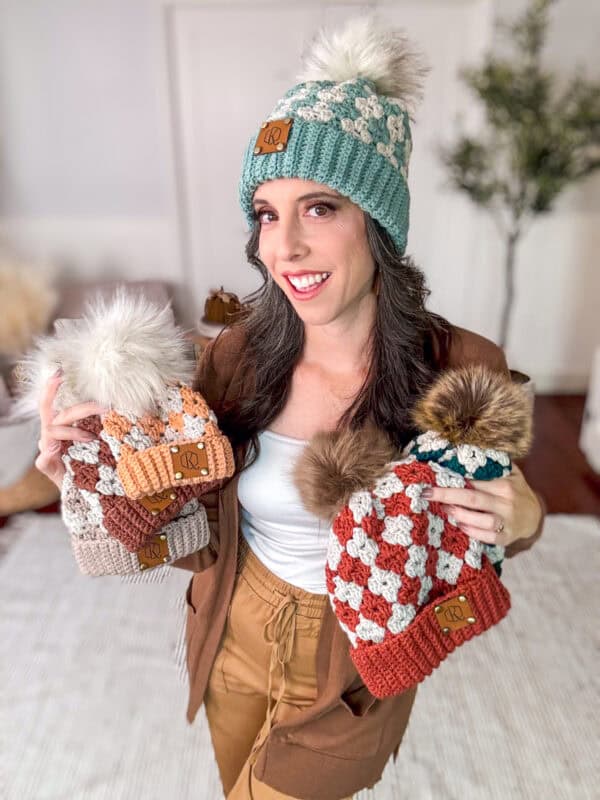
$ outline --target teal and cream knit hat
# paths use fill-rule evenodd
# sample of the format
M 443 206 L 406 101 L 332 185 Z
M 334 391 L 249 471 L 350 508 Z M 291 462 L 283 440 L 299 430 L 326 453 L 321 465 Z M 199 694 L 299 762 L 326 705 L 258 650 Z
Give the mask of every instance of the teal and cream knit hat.
M 352 20 L 341 30 L 333 33 L 321 32 L 305 57 L 300 82 L 286 93 L 250 140 L 245 152 L 240 187 L 240 202 L 250 226 L 254 225 L 252 198 L 257 187 L 266 181 L 284 177 L 302 178 L 327 185 L 352 200 L 386 229 L 401 253 L 405 251 L 409 221 L 408 165 L 412 146 L 410 126 L 413 104 L 420 98 L 422 79 L 426 71 L 420 56 L 413 51 L 401 31 L 379 29 L 369 16 Z

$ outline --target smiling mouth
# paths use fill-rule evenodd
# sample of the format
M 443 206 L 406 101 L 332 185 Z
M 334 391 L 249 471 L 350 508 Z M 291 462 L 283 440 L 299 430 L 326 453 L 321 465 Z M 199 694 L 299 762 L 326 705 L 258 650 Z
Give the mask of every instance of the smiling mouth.
M 315 273 L 308 275 L 304 275 L 300 277 L 288 275 L 285 276 L 288 281 L 297 292 L 308 292 L 313 290 L 318 286 L 326 282 L 331 275 L 330 271 L 329 272 Z

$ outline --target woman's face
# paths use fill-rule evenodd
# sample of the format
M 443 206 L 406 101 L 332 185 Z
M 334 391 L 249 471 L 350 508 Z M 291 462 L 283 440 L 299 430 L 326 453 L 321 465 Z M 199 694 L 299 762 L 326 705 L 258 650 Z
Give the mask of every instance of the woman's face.
M 260 230 L 259 237 L 259 257 L 305 324 L 322 325 L 338 320 L 351 321 L 372 291 L 375 267 L 367 242 L 364 213 L 358 206 L 326 185 L 295 178 L 284 178 L 266 182 L 257 188 L 252 202 Z

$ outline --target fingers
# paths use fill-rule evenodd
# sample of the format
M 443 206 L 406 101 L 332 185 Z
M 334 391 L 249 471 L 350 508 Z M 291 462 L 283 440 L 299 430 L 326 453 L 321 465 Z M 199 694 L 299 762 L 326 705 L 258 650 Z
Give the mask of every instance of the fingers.
M 53 441 L 58 441 L 58 449 L 60 449 L 60 441 L 71 441 L 90 442 L 97 438 L 95 434 L 78 428 L 74 426 L 49 425 L 43 430 L 42 435 L 38 444 L 40 451 L 47 450 L 50 445 Z
M 51 422 L 54 415 L 53 406 L 57 391 L 62 381 L 62 372 L 58 371 L 47 381 L 41 396 L 39 410 L 41 423 L 43 427 Z
M 462 488 L 440 487 L 437 486 L 423 492 L 423 496 L 430 500 L 447 504 L 455 504 L 482 511 L 490 510 L 489 506 L 495 496 L 490 493 L 486 493 L 478 489 Z
M 504 522 L 504 518 L 497 513 L 472 511 L 460 506 L 449 506 L 441 504 L 442 509 L 461 530 L 468 535 L 481 541 L 490 544 L 504 544 L 507 539 L 507 535 L 506 524 L 500 533 L 496 530 L 501 522 Z
M 45 474 L 49 475 L 49 471 L 53 472 L 56 465 L 55 460 L 55 454 L 53 454 L 47 450 L 39 453 L 34 463 L 37 469 Z M 52 466 L 53 470 L 49 470 L 50 466 Z
M 498 503 L 513 502 L 515 491 L 514 482 L 508 477 L 495 479 L 488 481 L 470 481 L 472 488 L 462 487 L 445 487 L 433 486 L 423 492 L 423 496 L 428 499 L 439 502 L 464 506 L 481 511 L 491 511 L 500 510 L 495 507 Z
M 52 426 L 61 426 L 70 425 L 75 422 L 79 421 L 90 416 L 106 413 L 108 409 L 94 402 L 86 402 L 72 406 L 57 413 L 51 421 Z
M 91 442 L 96 438 L 93 433 L 71 426 L 49 425 L 42 430 L 42 435 L 38 443 L 39 453 L 34 463 L 37 469 L 44 474 L 60 488 L 66 471 L 61 456 L 62 441 Z
M 492 512 L 485 513 L 476 511 L 471 511 L 459 506 L 448 506 L 442 503 L 442 508 L 446 514 L 450 515 L 461 524 L 478 528 L 484 531 L 494 531 L 501 519 L 500 515 Z
M 73 424 L 89 416 L 102 413 L 107 410 L 93 402 L 78 404 L 55 414 L 54 405 L 57 393 L 62 381 L 62 371 L 58 370 L 47 382 L 43 390 L 39 408 L 41 427 L 41 436 L 38 443 L 39 453 L 35 461 L 36 468 L 50 479 L 60 488 L 65 474 L 65 469 L 61 456 L 62 441 L 87 442 L 93 441 L 96 437 L 93 433 L 80 429 Z
M 508 542 L 508 533 L 505 529 L 501 533 L 497 533 L 494 531 L 489 531 L 474 527 L 460 525 L 461 529 L 465 534 L 486 544 L 506 546 Z

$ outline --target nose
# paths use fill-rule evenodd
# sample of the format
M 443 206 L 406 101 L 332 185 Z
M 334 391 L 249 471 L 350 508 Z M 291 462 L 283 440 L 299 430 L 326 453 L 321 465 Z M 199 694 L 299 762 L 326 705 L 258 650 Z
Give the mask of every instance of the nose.
M 299 220 L 295 215 L 285 218 L 281 214 L 277 228 L 277 240 L 276 249 L 277 259 L 281 262 L 296 262 L 301 259 L 310 251 Z

